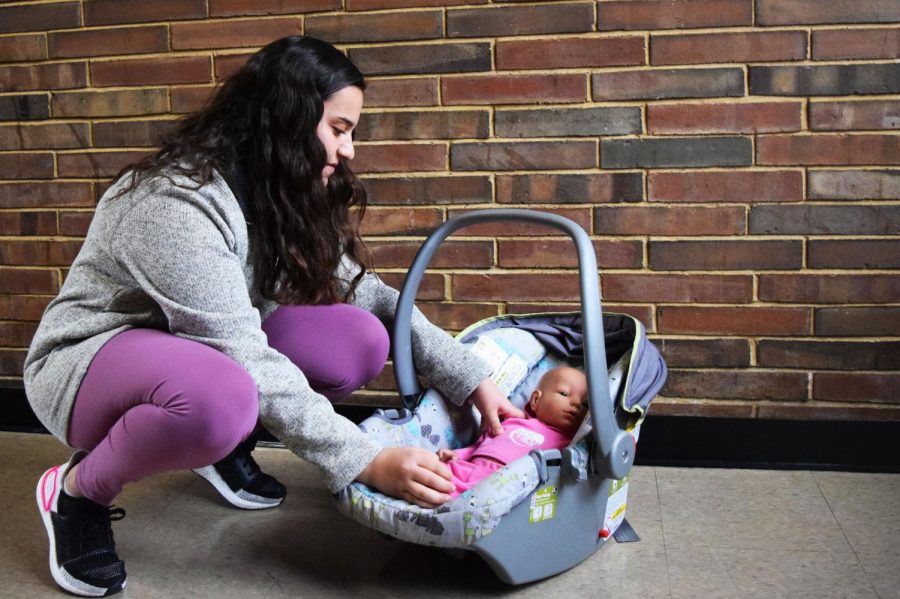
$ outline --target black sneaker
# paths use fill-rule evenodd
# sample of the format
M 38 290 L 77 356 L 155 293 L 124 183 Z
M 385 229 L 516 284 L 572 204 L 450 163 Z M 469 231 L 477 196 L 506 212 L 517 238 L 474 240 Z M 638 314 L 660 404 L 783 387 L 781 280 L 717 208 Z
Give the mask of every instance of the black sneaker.
M 281 504 L 286 495 L 286 487 L 271 476 L 262 472 L 250 453 L 256 447 L 256 439 L 252 437 L 239 445 L 234 451 L 216 464 L 192 470 L 204 478 L 230 503 L 236 507 L 244 509 L 263 509 L 275 507 Z
M 63 481 L 68 470 L 85 456 L 85 452 L 78 452 L 65 464 L 51 468 L 41 476 L 36 489 L 36 498 L 43 522 L 48 534 L 50 550 L 49 561 L 52 576 L 60 587 L 71 593 L 83 596 L 107 596 L 121 591 L 126 585 L 126 571 L 115 550 L 111 521 L 121 519 L 126 514 L 123 509 L 100 505 L 86 498 L 73 498 L 63 491 Z

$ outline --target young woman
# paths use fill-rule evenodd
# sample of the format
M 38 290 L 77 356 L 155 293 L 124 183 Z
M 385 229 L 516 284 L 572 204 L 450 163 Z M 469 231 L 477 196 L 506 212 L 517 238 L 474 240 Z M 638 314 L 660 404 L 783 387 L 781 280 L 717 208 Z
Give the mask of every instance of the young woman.
M 352 209 L 365 210 L 365 190 L 347 167 L 354 154 L 352 134 L 361 114 L 365 84 L 362 75 L 342 53 L 323 41 L 295 36 L 273 42 L 251 57 L 200 112 L 185 119 L 156 154 L 123 173 L 99 202 L 84 244 L 60 292 L 46 310 L 26 360 L 25 385 L 33 409 L 54 436 L 78 450 L 67 463 L 47 470 L 37 484 L 37 499 L 50 542 L 50 567 L 56 583 L 73 594 L 98 596 L 114 593 L 125 586 L 126 572 L 115 551 L 110 522 L 124 512 L 108 507 L 124 484 L 172 469 L 195 469 L 237 507 L 274 507 L 284 498 L 284 486 L 260 471 L 250 455 L 257 420 L 296 454 L 321 468 L 328 489 L 334 493 L 355 479 L 425 507 L 441 504 L 452 490 L 449 471 L 432 452 L 408 448 L 381 448 L 333 410 L 329 400 L 345 396 L 381 372 L 389 343 L 384 324 L 392 319 L 397 293 L 366 270 Z M 453 402 L 474 401 L 488 429 L 500 431 L 500 416 L 522 416 L 487 378 L 487 366 L 416 312 L 413 318 L 413 344 L 418 370 Z

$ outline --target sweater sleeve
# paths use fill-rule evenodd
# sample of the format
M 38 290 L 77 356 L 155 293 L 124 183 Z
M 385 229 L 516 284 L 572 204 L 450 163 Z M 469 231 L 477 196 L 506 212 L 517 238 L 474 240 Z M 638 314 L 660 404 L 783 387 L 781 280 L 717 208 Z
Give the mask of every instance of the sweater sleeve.
M 224 353 L 246 369 L 257 384 L 261 419 L 265 426 L 292 451 L 320 468 L 331 491 L 335 492 L 352 482 L 381 449 L 351 422 L 335 413 L 328 399 L 313 391 L 303 373 L 287 358 L 269 346 L 261 325 L 260 313 L 252 306 L 241 259 L 235 251 L 235 232 L 238 220 L 225 209 L 215 191 L 185 189 L 169 184 L 159 184 L 121 218 L 113 233 L 110 251 L 139 286 L 160 306 L 167 319 L 170 332 L 181 337 L 202 343 Z
M 412 348 L 416 371 L 427 379 L 430 385 L 436 388 L 456 405 L 461 405 L 481 382 L 491 374 L 489 365 L 464 347 L 443 330 L 428 321 L 418 308 L 414 307 L 411 322 Z M 374 314 L 390 329 L 394 318 L 399 292 L 386 284 L 373 273 L 367 272 L 356 289 L 353 304 Z M 359 267 L 346 258 L 342 261 L 340 278 L 349 282 L 359 271 Z

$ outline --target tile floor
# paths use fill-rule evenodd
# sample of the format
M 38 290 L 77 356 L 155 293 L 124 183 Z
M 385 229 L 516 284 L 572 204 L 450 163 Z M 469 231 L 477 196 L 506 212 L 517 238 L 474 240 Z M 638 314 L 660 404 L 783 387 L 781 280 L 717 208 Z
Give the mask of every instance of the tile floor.
M 285 450 L 264 447 L 255 454 L 261 465 L 288 485 L 289 497 L 279 509 L 247 513 L 229 508 L 202 479 L 189 472 L 169 473 L 127 488 L 117 502 L 129 512 L 115 527 L 119 550 L 129 573 L 128 589 L 120 596 L 137 598 L 372 597 L 476 597 L 480 596 L 551 597 L 865 597 L 900 598 L 900 474 L 636 467 L 633 472 L 627 515 L 643 541 L 624 544 L 611 542 L 579 566 L 550 579 L 518 587 L 505 586 L 475 555 L 459 560 L 439 551 L 390 540 L 340 515 L 312 468 Z M 41 471 L 68 458 L 67 450 L 49 436 L 0 432 L 3 509 L 0 513 L 0 597 L 61 597 L 48 573 L 46 540 L 34 501 L 34 486 Z

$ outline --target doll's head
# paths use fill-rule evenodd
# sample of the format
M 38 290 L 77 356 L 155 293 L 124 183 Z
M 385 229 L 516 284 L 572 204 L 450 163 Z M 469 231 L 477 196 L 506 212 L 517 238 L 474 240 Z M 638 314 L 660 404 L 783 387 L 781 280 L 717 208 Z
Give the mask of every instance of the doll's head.
M 569 367 L 557 367 L 546 372 L 531 395 L 529 406 L 534 415 L 543 422 L 573 436 L 581 424 L 589 405 L 586 377 L 582 371 Z

